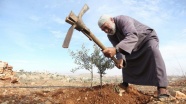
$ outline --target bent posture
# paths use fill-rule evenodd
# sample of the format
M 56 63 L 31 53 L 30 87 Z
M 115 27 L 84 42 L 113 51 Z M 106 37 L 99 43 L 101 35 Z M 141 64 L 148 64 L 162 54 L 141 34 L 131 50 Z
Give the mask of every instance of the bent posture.
M 121 15 L 116 17 L 111 17 L 107 15 L 102 15 L 98 21 L 98 24 L 101 29 L 106 33 L 108 38 L 113 45 L 113 47 L 109 47 L 102 51 L 106 57 L 113 57 L 115 54 L 118 61 L 119 62 L 116 66 L 119 68 L 122 68 L 123 83 L 122 84 L 123 87 L 128 87 L 128 83 L 140 85 L 148 85 L 157 86 L 158 93 L 158 97 L 168 97 L 167 91 L 166 88 L 168 85 L 166 70 L 165 65 L 163 59 L 159 50 L 159 40 L 157 35 L 154 29 L 151 28 L 128 16 Z

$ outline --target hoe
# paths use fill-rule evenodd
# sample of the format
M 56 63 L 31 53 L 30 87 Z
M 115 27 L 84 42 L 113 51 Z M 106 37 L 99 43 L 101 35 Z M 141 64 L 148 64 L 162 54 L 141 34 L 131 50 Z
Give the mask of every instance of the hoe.
M 93 41 L 103 50 L 107 48 L 94 36 L 94 35 L 85 25 L 82 20 L 82 17 L 85 12 L 89 9 L 88 5 L 85 4 L 81 10 L 78 16 L 77 16 L 71 11 L 68 17 L 67 16 L 65 21 L 70 24 L 72 25 L 69 29 L 66 36 L 62 46 L 64 48 L 68 48 L 70 42 L 74 29 L 75 29 L 82 32 L 85 35 L 89 38 L 89 40 Z M 111 57 L 111 58 L 117 65 L 117 59 L 115 57 Z

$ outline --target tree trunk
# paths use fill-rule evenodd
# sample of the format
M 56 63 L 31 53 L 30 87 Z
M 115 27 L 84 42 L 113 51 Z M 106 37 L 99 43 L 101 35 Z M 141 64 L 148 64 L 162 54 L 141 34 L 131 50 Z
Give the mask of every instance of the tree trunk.
M 92 89 L 93 81 L 93 69 L 91 69 L 91 87 Z
M 102 88 L 102 74 L 100 72 L 100 84 Z

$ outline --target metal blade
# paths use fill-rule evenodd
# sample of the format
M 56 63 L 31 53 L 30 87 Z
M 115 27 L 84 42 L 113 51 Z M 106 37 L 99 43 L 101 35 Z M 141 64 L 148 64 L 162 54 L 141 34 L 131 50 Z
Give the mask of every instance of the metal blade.
M 62 47 L 64 48 L 68 48 L 72 35 L 75 27 L 75 25 L 72 25 L 69 29 L 64 41 Z

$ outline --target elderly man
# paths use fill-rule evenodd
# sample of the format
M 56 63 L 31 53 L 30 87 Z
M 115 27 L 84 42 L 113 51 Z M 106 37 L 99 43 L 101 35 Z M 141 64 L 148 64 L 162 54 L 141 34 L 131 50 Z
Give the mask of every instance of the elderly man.
M 159 40 L 155 30 L 149 27 L 130 17 L 122 15 L 115 17 L 111 17 L 107 15 L 102 15 L 98 21 L 98 24 L 102 31 L 106 32 L 108 38 L 114 47 L 109 47 L 102 51 L 106 57 L 113 57 L 115 54 L 118 61 L 119 62 L 115 65 L 119 68 L 122 68 L 123 83 L 121 84 L 124 88 L 128 87 L 128 83 L 140 85 L 146 85 L 157 86 L 158 93 L 158 97 L 160 98 L 165 97 L 169 97 L 166 87 L 168 86 L 168 84 L 165 65 L 162 57 L 158 47 L 159 43 Z

